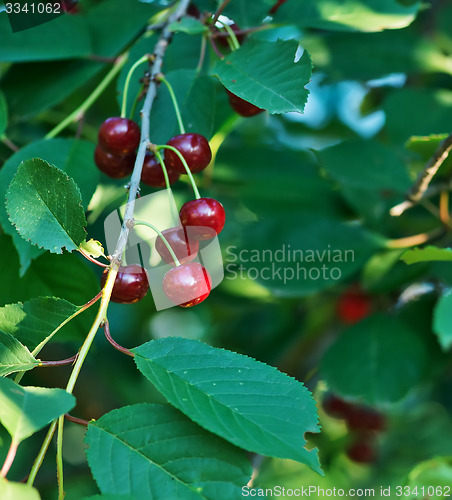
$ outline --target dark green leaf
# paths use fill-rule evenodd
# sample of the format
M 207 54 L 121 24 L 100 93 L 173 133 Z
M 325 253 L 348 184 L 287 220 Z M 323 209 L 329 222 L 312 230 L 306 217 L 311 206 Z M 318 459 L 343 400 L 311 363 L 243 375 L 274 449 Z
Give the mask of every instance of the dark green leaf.
M 295 55 L 299 44 L 293 40 L 272 42 L 250 39 L 248 42 L 232 53 L 216 63 L 212 71 L 213 75 L 218 76 L 224 86 L 236 95 L 261 108 L 266 109 L 271 113 L 283 113 L 293 111 L 302 113 L 309 93 L 304 87 L 310 80 L 312 66 L 309 54 L 305 51 L 299 61 L 295 62 Z
M 452 344 L 452 317 L 451 313 L 452 309 L 452 290 L 449 289 L 442 293 L 435 307 L 434 314 L 433 329 L 436 334 L 441 345 L 444 350 L 448 350 Z
M 0 91 L 0 137 L 3 135 L 6 130 L 8 123 L 8 109 L 7 102 L 4 95 L 2 91 Z
M 18 442 L 22 441 L 47 425 L 56 418 L 71 410 L 75 405 L 75 397 L 64 390 L 60 389 L 50 389 L 38 387 L 22 387 L 7 378 L 0 378 L 0 421 L 8 431 L 14 441 Z
M 344 396 L 359 398 L 370 404 L 378 404 L 393 403 L 401 399 L 421 382 L 427 371 L 430 360 L 423 340 L 419 334 L 393 316 L 374 315 L 365 319 L 344 332 L 331 347 L 324 356 L 320 366 L 320 372 L 332 390 Z
M 260 0 L 251 2 L 248 0 L 234 0 L 228 4 L 224 12 L 224 14 L 232 19 L 241 28 L 253 27 L 259 25 L 268 14 L 271 7 L 275 4 L 276 0 Z
M 220 498 L 235 499 L 241 498 L 241 487 L 248 482 L 251 472 L 251 468 L 244 452 L 199 427 L 169 405 L 147 404 L 140 404 L 114 410 L 101 417 L 98 421 L 89 425 L 86 437 L 88 462 L 102 493 L 112 495 L 131 495 L 141 499 L 165 500 L 178 498 L 186 500 L 216 500 Z
M 10 334 L 0 331 L 0 377 L 3 377 L 12 373 L 20 371 L 27 371 L 32 369 L 40 363 L 30 354 L 29 350 Z
M 55 253 L 62 253 L 64 248 L 68 251 L 74 251 L 86 238 L 86 221 L 82 204 L 80 191 L 74 181 L 58 168 L 38 158 L 35 158 L 22 163 L 12 181 L 6 195 L 7 200 L 6 207 L 10 220 L 15 226 L 20 235 L 31 243 Z
M 407 250 L 401 255 L 400 259 L 404 261 L 408 265 L 414 264 L 419 262 L 440 261 L 452 261 L 452 249 L 448 248 L 441 248 L 434 246 L 427 246 L 423 248 L 416 248 Z
M 203 427 L 236 445 L 260 454 L 293 459 L 308 465 L 316 471 L 321 472 L 316 450 L 308 451 L 305 447 L 304 433 L 319 431 L 315 404 L 309 392 L 301 383 L 270 366 L 234 352 L 215 348 L 194 340 L 173 337 L 149 342 L 134 349 L 136 363 L 139 369 L 172 404 Z
M 192 17 L 184 17 L 177 22 L 170 23 L 169 29 L 174 32 L 182 32 L 191 35 L 197 35 L 205 33 L 208 29 L 207 26 L 202 23 L 198 20 Z

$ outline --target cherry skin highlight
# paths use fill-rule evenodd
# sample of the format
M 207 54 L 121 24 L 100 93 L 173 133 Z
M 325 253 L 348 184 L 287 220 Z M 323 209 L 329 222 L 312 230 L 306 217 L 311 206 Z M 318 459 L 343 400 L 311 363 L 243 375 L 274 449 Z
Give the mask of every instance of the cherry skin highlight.
M 264 110 L 241 98 L 229 91 L 229 90 L 225 89 L 228 95 L 230 105 L 234 110 L 238 114 L 244 117 L 251 117 L 263 112 Z
M 117 155 L 124 155 L 134 153 L 138 147 L 140 142 L 140 129 L 137 123 L 127 118 L 115 117 L 111 117 L 104 121 L 99 129 L 98 140 L 103 149 Z
M 112 178 L 119 179 L 128 176 L 133 170 L 136 158 L 135 153 L 122 156 L 115 155 L 112 153 L 103 149 L 100 145 L 97 144 L 94 155 L 94 161 L 99 170 Z
M 182 227 L 173 227 L 162 232 L 175 254 L 181 264 L 192 261 L 197 255 L 199 248 L 199 241 L 192 236 L 191 239 L 186 229 Z M 164 261 L 170 264 L 174 264 L 174 261 L 165 244 L 160 236 L 157 237 L 155 245 L 157 251 Z
M 149 289 L 149 284 L 146 270 L 141 266 L 133 264 L 134 265 L 121 266 L 118 271 L 112 291 L 111 300 L 118 303 L 128 304 L 136 302 L 144 298 Z M 108 269 L 105 269 L 101 277 L 101 286 L 104 287 L 107 279 Z
M 170 301 L 182 307 L 192 307 L 204 301 L 208 296 L 211 290 L 212 280 L 207 270 L 200 264 L 196 262 L 189 262 L 173 268 L 168 271 L 165 275 L 162 283 L 163 291 Z
M 185 203 L 181 208 L 180 213 L 180 219 L 183 226 L 190 228 L 196 238 L 200 240 L 205 240 L 211 238 L 222 231 L 225 223 L 225 212 L 221 203 L 212 198 L 199 198 Z
M 199 134 L 193 133 L 185 133 L 171 138 L 166 144 L 172 146 L 180 152 L 184 158 L 191 172 L 196 173 L 201 171 L 208 166 L 211 160 L 212 156 L 211 150 L 208 142 L 206 138 Z M 165 164 L 180 174 L 187 174 L 184 166 L 177 154 L 173 151 L 165 149 Z
M 156 158 L 154 154 L 146 153 L 142 170 L 141 181 L 145 184 L 151 187 L 157 187 L 159 188 L 166 187 L 165 179 L 162 167 L 159 162 Z M 167 172 L 170 185 L 174 184 L 178 180 L 180 176 L 174 169 L 166 165 Z

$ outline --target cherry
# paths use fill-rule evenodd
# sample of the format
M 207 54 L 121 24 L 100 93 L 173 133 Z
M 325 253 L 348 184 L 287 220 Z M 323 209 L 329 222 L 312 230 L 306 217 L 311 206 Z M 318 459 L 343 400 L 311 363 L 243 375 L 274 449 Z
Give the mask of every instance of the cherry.
M 246 37 L 245 33 L 240 33 L 241 29 L 237 24 L 233 22 L 233 23 L 228 26 L 232 29 L 232 30 L 236 36 L 237 40 L 239 44 L 242 44 Z M 231 37 L 228 35 L 226 36 L 218 36 L 216 39 L 220 45 L 226 48 L 230 48 L 230 46 L 228 40 Z M 221 31 L 216 28 L 215 27 L 215 31 L 218 32 L 222 33 L 226 33 L 224 27 Z
M 117 155 L 122 155 L 134 153 L 138 147 L 140 142 L 140 128 L 135 122 L 127 118 L 115 117 L 111 117 L 103 122 L 99 130 L 98 137 L 99 143 L 103 148 L 105 150 Z
M 343 418 L 347 417 L 349 413 L 353 410 L 353 405 L 345 401 L 337 396 L 333 394 L 328 394 L 323 400 L 322 405 L 325 412 L 329 415 L 336 418 Z
M 162 234 L 164 235 L 181 264 L 191 261 L 195 258 L 199 249 L 199 242 L 193 237 L 189 238 L 186 229 L 180 226 L 165 230 Z M 174 260 L 168 250 L 161 237 L 159 236 L 156 240 L 155 246 L 158 253 L 166 263 L 174 264 Z
M 238 114 L 245 117 L 249 117 L 254 116 L 264 111 L 264 110 L 241 98 L 231 92 L 227 89 L 225 89 L 228 95 L 230 105 Z
M 201 17 L 201 13 L 196 5 L 192 3 L 191 2 L 188 6 L 187 11 L 187 15 L 188 15 L 194 18 L 198 19 Z
M 362 436 L 360 436 L 360 439 L 356 441 L 349 446 L 346 451 L 347 456 L 353 461 L 359 463 L 370 463 L 375 462 L 377 455 L 373 444 Z
M 165 179 L 162 167 L 159 162 L 156 158 L 154 154 L 146 153 L 143 165 L 141 176 L 141 181 L 145 184 L 152 187 L 166 187 Z M 170 185 L 174 184 L 178 180 L 180 176 L 174 169 L 166 165 Z
M 347 422 L 349 429 L 357 431 L 370 431 L 381 432 L 386 428 L 384 416 L 380 413 L 372 408 L 361 406 L 353 406 L 348 412 L 346 416 Z
M 163 291 L 170 301 L 182 307 L 191 307 L 200 303 L 206 299 L 211 290 L 212 280 L 207 270 L 200 264 L 196 262 L 189 262 L 176 267 L 169 270 L 165 275 L 162 283 Z
M 167 144 L 177 149 L 182 155 L 186 161 L 189 168 L 192 173 L 197 173 L 207 167 L 211 160 L 212 156 L 211 150 L 208 142 L 206 138 L 199 134 L 193 133 L 187 133 L 178 135 L 170 139 Z M 185 174 L 187 173 L 178 155 L 173 151 L 167 149 L 165 152 L 165 164 L 180 174 Z
M 110 177 L 118 179 L 128 176 L 133 171 L 136 155 L 132 154 L 121 156 L 116 155 L 103 149 L 100 145 L 97 145 L 95 150 L 94 157 L 95 163 L 101 171 Z
M 370 297 L 362 291 L 357 289 L 351 289 L 341 296 L 337 305 L 337 313 L 340 319 L 346 324 L 350 325 L 358 322 L 365 317 L 369 315 L 372 309 L 372 302 Z
M 121 266 L 118 271 L 112 291 L 111 300 L 118 303 L 134 303 L 144 298 L 148 291 L 149 287 L 147 272 L 143 267 L 133 264 L 134 265 Z M 108 269 L 105 269 L 101 277 L 101 286 L 104 287 L 108 273 Z
M 222 231 L 225 223 L 225 212 L 222 204 L 216 200 L 211 198 L 199 198 L 185 203 L 181 208 L 179 215 L 181 222 L 184 227 L 190 227 L 197 239 L 204 240 L 211 238 Z

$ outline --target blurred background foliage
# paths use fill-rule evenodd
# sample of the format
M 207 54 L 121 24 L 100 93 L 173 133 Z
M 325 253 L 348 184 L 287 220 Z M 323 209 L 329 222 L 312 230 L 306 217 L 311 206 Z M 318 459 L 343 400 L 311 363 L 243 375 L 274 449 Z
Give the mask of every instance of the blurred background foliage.
M 151 295 L 134 305 L 110 304 L 109 315 L 112 332 L 118 342 L 130 348 L 152 339 L 173 335 L 196 339 L 255 357 L 305 382 L 318 402 L 322 432 L 315 440 L 325 473 L 323 478 L 296 462 L 255 458 L 257 486 L 375 487 L 378 495 L 380 485 L 452 485 L 452 413 L 450 346 L 452 319 L 442 317 L 441 333 L 447 340 L 439 343 L 435 318 L 438 301 L 452 284 L 451 263 L 426 262 L 408 266 L 399 259 L 404 250 L 389 248 L 387 242 L 442 226 L 431 206 L 418 206 L 398 218 L 389 216 L 389 208 L 399 202 L 450 127 L 452 106 L 452 6 L 446 0 L 333 2 L 325 0 L 283 3 L 272 19 L 265 17 L 274 2 L 233 0 L 224 13 L 243 28 L 257 26 L 265 18 L 267 28 L 250 35 L 258 40 L 295 39 L 311 56 L 314 68 L 305 112 L 240 118 L 230 108 L 221 83 L 208 75 L 216 56 L 208 51 L 201 75 L 196 75 L 201 37 L 177 32 L 165 58 L 164 71 L 176 90 L 187 127 L 209 137 L 216 153 L 215 163 L 197 177 L 202 194 L 219 199 L 225 206 L 228 221 L 220 237 L 225 265 L 225 279 L 204 304 L 188 311 L 176 308 L 156 313 Z M 0 190 L 2 198 L 21 159 L 39 156 L 66 170 L 80 186 L 89 222 L 89 237 L 104 241 L 103 219 L 125 200 L 124 181 L 114 181 L 99 173 L 92 159 L 98 127 L 106 117 L 118 115 L 123 83 L 131 63 L 153 48 L 157 36 L 144 30 L 148 20 L 157 21 L 164 2 L 127 2 L 126 13 L 121 0 L 81 0 L 78 12 L 63 16 L 61 44 L 43 43 L 51 27 L 43 24 L 40 42 L 35 44 L 26 30 L 0 47 L 0 88 L 7 104 L 7 138 L 22 149 L 13 155 L 7 145 L 0 144 Z M 97 293 L 100 270 L 76 255 L 47 255 L 21 239 L 10 225 L 2 204 L 0 211 L 0 306 L 41 296 L 61 297 L 81 306 Z M 131 360 L 111 349 L 100 332 L 75 389 L 78 405 L 73 415 L 90 420 L 126 404 L 162 401 L 162 396 L 137 372 Z M 289 248 L 296 250 L 354 250 L 354 260 L 330 264 L 340 269 L 340 279 L 263 279 L 261 271 L 268 263 L 243 261 L 252 252 Z M 329 416 L 321 404 L 330 390 L 346 400 L 372 406 L 385 416 L 385 431 L 373 436 L 376 457 L 369 465 L 353 462 L 345 452 L 356 437 L 342 419 Z M 97 492 L 83 453 L 83 428 L 68 423 L 65 445 L 67 499 Z M 117 79 L 84 116 L 82 127 L 72 126 L 50 142 L 42 137 L 86 99 L 109 69 L 113 57 L 130 46 L 130 58 Z M 43 359 L 67 358 L 75 353 L 92 320 L 92 310 L 62 331 L 61 341 L 47 346 Z M 151 140 L 166 142 L 175 132 L 177 124 L 166 89 L 162 87 L 151 114 Z M 69 373 L 66 367 L 26 373 L 24 384 L 64 388 Z M 40 433 L 27 441 L 12 468 L 11 478 L 23 478 L 44 437 Z M 45 498 L 53 498 L 55 479 L 51 453 L 37 483 Z M 351 320 L 341 308 L 350 290 L 367 299 L 367 308 Z M 192 197 L 188 183 L 181 180 L 173 188 L 178 205 Z M 437 182 L 450 181 L 450 160 L 441 167 Z M 140 91 L 141 69 L 131 85 L 130 100 Z M 193 1 L 202 10 L 215 11 L 216 1 Z M 435 244 L 449 246 L 451 232 L 445 231 Z M 0 35 L 7 32 L 5 13 L 0 12 Z M 297 262 L 283 262 L 285 269 L 296 270 Z M 307 270 L 320 264 L 303 262 Z M 141 194 L 153 192 L 144 186 Z

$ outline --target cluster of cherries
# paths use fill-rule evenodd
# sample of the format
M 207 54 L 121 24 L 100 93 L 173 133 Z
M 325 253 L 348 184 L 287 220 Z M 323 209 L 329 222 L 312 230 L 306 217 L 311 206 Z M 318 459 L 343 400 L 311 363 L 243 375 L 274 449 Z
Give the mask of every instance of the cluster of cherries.
M 353 437 L 352 441 L 348 446 L 346 450 L 347 456 L 353 461 L 359 463 L 373 463 L 377 458 L 377 454 L 375 442 L 377 434 L 384 431 L 386 427 L 385 417 L 373 408 L 367 406 L 355 404 L 345 401 L 337 396 L 329 393 L 324 399 L 322 405 L 324 410 L 329 416 L 345 420 L 348 428 Z
M 181 225 L 164 231 L 163 235 L 179 261 L 179 265 L 169 270 L 165 275 L 162 283 L 163 291 L 170 301 L 183 307 L 191 307 L 203 301 L 210 293 L 212 281 L 207 270 L 200 264 L 192 261 L 197 255 L 200 241 L 211 239 L 223 229 L 225 221 L 225 212 L 221 203 L 211 198 L 197 198 L 186 203 L 182 206 L 179 214 Z M 106 120 L 99 129 L 98 142 L 95 153 L 95 162 L 99 169 L 111 177 L 120 178 L 131 173 L 135 162 L 136 153 L 140 140 L 140 129 L 136 123 L 126 118 L 113 117 Z M 140 300 L 146 295 L 149 288 L 148 276 L 145 269 L 137 265 L 127 265 L 119 268 L 111 296 L 112 301 L 122 303 L 132 303 Z M 210 163 L 212 156 L 208 140 L 199 134 L 185 133 L 171 138 L 167 144 L 178 151 L 185 160 L 190 172 L 195 173 L 200 172 Z M 147 184 L 156 187 L 165 187 L 163 168 L 152 153 L 146 153 L 141 180 Z M 166 148 L 165 157 L 165 164 L 170 182 L 175 182 L 181 174 L 187 173 L 179 155 L 172 150 Z M 175 264 L 174 259 L 160 235 L 156 241 L 156 249 L 166 263 Z M 101 283 L 104 287 L 108 272 L 106 268 L 101 279 Z

